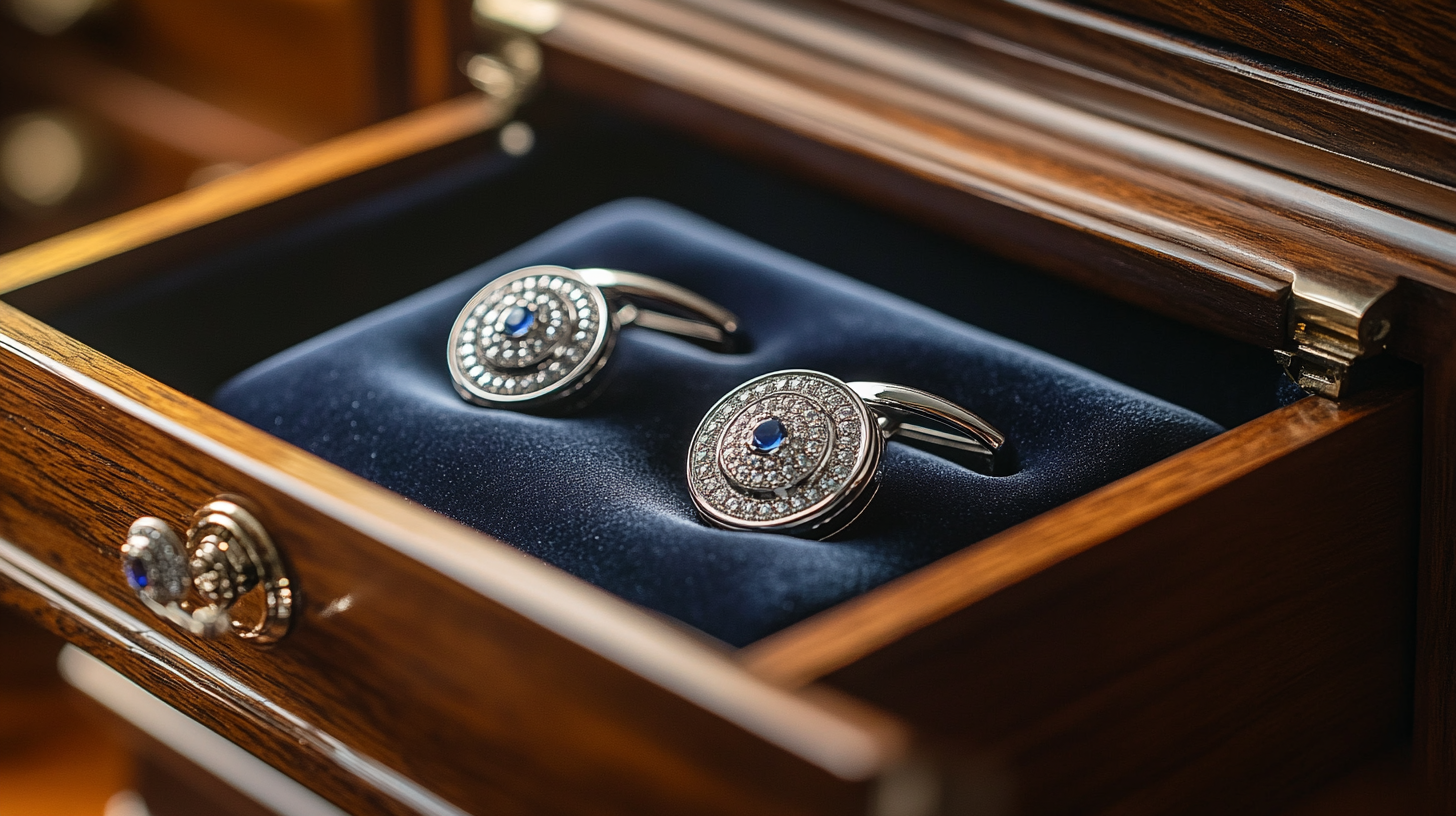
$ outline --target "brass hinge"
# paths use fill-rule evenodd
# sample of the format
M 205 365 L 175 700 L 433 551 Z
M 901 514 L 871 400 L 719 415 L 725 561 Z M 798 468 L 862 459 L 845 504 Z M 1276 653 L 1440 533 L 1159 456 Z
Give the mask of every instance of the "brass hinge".
M 535 88 L 541 75 L 542 57 L 536 38 L 554 28 L 561 19 L 562 7 L 558 0 L 474 0 L 472 7 L 476 31 L 477 49 L 463 60 L 460 67 L 472 84 L 494 100 L 507 117 Z
M 1383 352 L 1391 330 L 1389 295 L 1395 285 L 1389 281 L 1359 281 L 1318 274 L 1300 273 L 1292 286 L 1288 331 L 1291 348 L 1274 351 L 1276 357 L 1292 380 L 1305 390 L 1321 396 L 1336 398 L 1349 393 L 1353 371 L 1357 363 Z

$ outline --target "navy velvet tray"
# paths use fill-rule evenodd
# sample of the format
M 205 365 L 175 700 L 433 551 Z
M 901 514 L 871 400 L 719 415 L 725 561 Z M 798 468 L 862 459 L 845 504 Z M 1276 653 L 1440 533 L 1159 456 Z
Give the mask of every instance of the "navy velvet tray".
M 1217 423 L 1054 358 L 772 249 L 667 204 L 633 198 L 598 207 L 499 258 L 273 357 L 229 381 L 214 398 L 218 407 L 414 501 L 483 531 L 607 590 L 734 644 L 746 644 L 1219 433 Z M 888 445 L 879 495 L 857 523 L 829 543 L 711 529 L 697 519 L 683 479 L 687 442 L 702 415 L 723 393 L 752 376 L 784 368 L 815 368 L 840 378 L 900 382 L 946 396 L 974 410 L 1008 435 L 1018 455 L 1013 474 L 989 478 L 902 443 Z M 739 314 L 753 349 L 742 355 L 717 354 L 661 333 L 628 328 L 617 346 L 618 366 L 603 396 L 574 417 L 546 418 L 475 407 L 455 395 L 446 364 L 446 338 L 457 311 L 482 284 L 515 268 L 539 263 L 624 268 L 684 284 Z

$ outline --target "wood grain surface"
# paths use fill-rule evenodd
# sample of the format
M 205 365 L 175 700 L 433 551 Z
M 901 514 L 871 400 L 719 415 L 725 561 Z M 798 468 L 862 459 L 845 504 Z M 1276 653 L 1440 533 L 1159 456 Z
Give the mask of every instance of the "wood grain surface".
M 1395 322 L 1402 329 L 1392 337 L 1392 351 L 1423 365 L 1422 468 L 1421 497 L 1422 506 L 1421 545 L 1419 568 L 1416 671 L 1414 689 L 1414 761 L 1425 790 L 1425 814 L 1456 814 L 1456 512 L 1456 368 L 1456 294 L 1420 285 L 1403 287 Z
M 1418 501 L 1418 401 L 1410 391 L 1367 394 L 1339 405 L 1310 397 L 750 646 L 739 655 L 752 670 L 786 683 L 826 680 L 990 761 L 1018 786 L 1021 813 L 1269 813 L 1370 753 L 1399 744 L 1408 722 Z
M 1056 2 L 919 2 L 938 14 L 906 13 L 907 5 L 855 0 L 856 9 L 965 43 L 961 50 L 856 18 L 743 3 L 679 3 L 670 8 L 638 0 L 589 0 L 547 38 L 555 80 L 689 130 L 726 148 L 750 154 L 1150 308 L 1270 346 L 1282 341 L 1280 271 L 1436 294 L 1456 289 L 1451 228 L 1284 176 L 1275 184 L 1254 167 L 1200 152 L 1181 170 L 1167 159 L 1187 146 L 1143 141 L 1146 131 L 1120 142 L 1094 123 L 1082 132 L 1063 114 L 1048 128 L 1026 108 L 967 89 L 987 80 L 1124 122 L 1222 150 L 1298 175 L 1452 222 L 1453 122 L 1442 113 L 1417 109 L 1098 12 Z M 1425 310 L 1397 321 L 1398 330 L 1424 341 L 1395 344 L 1400 354 L 1428 366 L 1423 495 L 1422 615 L 1418 760 L 1429 770 L 1432 813 L 1456 813 L 1456 654 L 1449 631 L 1456 614 L 1456 531 L 1446 518 L 1456 445 L 1447 431 L 1449 377 L 1451 315 Z M 1236 270 L 1232 276 L 1190 251 L 1216 243 Z M 1265 278 L 1269 299 L 1228 282 L 1250 272 Z M 810 637 L 796 643 L 805 659 L 837 651 Z M 1335 245 L 1347 242 L 1371 254 L 1353 265 Z M 1109 215 L 1124 205 L 1146 220 L 1135 224 Z M 1082 164 L 1088 155 L 1114 155 L 1119 166 Z M 901 621 L 862 622 L 870 635 Z M 973 115 L 989 109 L 1000 117 L 984 126 Z M 1326 761 L 1355 744 L 1332 742 Z M 1063 198 L 1048 193 L 1064 183 L 1077 192 Z
M 571 7 L 560 25 L 545 37 L 552 80 L 682 126 L 728 147 L 776 160 L 883 206 L 900 206 L 957 234 L 1186 320 L 1272 347 L 1284 343 L 1283 301 L 1294 276 L 1332 274 L 1353 286 L 1405 277 L 1447 285 L 1456 262 L 1456 233 L 1279 173 L 1080 111 L 963 70 L 942 54 L 926 55 L 902 42 L 805 13 L 746 0 L 702 4 L 633 0 L 592 0 Z
M 1194 36 L 1081 5 L 1050 0 L 840 0 L 884 19 L 893 19 L 959 44 L 952 51 L 1008 82 L 1072 105 L 1274 166 L 1337 187 L 1451 221 L 1456 174 L 1449 160 L 1456 141 L 1456 113 L 1424 106 Z M 1191 13 L 1224 14 L 1222 4 L 1182 4 Z M 1353 14 L 1375 16 L 1382 11 L 1353 8 Z M 947 48 L 927 40 L 927 49 Z
M 1217 3 L 1190 3 L 1171 0 L 1097 0 L 1091 4 L 1187 30 L 1285 58 L 1376 87 L 1456 110 L 1456 65 L 1451 58 L 1452 35 L 1456 33 L 1456 7 L 1441 0 L 1398 0 L 1376 4 L 1347 3 L 1336 0 L 1235 0 Z
M 860 813 L 870 781 L 899 755 L 905 738 L 894 722 L 843 699 L 828 709 L 753 679 L 720 650 L 565 574 L 433 514 L 106 359 L 5 306 L 0 311 L 0 536 L 27 553 L 0 558 L 0 596 L 116 667 L 152 692 L 355 813 L 681 813 Z M 194 507 L 223 491 L 251 499 L 288 559 L 306 605 L 289 638 L 265 651 L 235 639 L 203 641 L 157 629 L 120 577 L 118 552 L 131 519 L 150 513 L 180 526 Z
M 1420 787 L 1413 769 L 1409 750 L 1402 749 L 1362 764 L 1350 773 L 1286 811 L 1282 816 L 1421 816 Z

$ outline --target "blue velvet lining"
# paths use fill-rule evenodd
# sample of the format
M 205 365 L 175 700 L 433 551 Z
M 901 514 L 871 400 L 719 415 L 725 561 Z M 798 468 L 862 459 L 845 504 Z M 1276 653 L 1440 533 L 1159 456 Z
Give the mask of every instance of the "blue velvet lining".
M 736 645 L 748 643 L 1217 434 L 1223 429 L 1209 419 L 765 246 L 669 205 L 647 200 L 625 200 L 593 209 L 501 257 L 273 357 L 232 379 L 215 397 L 217 406 L 296 445 L 602 587 Z M 985 477 L 934 455 L 895 442 L 887 446 L 880 494 L 857 523 L 830 543 L 710 529 L 696 518 L 683 478 L 687 439 L 704 413 L 722 394 L 754 375 L 788 367 L 818 369 L 842 378 L 899 382 L 946 396 L 976 411 L 1007 434 L 1018 454 L 1013 475 Z M 445 361 L 446 336 L 458 310 L 482 284 L 514 268 L 539 263 L 631 269 L 682 284 L 738 313 L 753 346 L 745 355 L 722 355 L 656 332 L 628 328 L 616 348 L 617 366 L 604 395 L 575 417 L 547 418 L 475 407 L 455 396 Z

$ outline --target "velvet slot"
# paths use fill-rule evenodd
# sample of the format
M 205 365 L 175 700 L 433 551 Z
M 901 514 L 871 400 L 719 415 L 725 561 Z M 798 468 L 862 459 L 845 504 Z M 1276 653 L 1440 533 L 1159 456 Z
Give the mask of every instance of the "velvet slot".
M 268 359 L 228 382 L 214 398 L 219 407 L 298 446 L 643 606 L 662 612 L 736 646 L 750 642 L 1222 432 L 1215 422 L 1065 362 L 805 262 L 658 201 L 629 199 L 598 207 L 483 265 Z M 856 524 L 829 542 L 711 529 L 695 516 L 684 478 L 688 439 L 706 410 L 723 394 L 754 375 L 785 368 L 811 368 L 848 380 L 880 380 L 913 386 L 947 397 L 977 412 L 1006 434 L 1016 450 L 1016 471 L 1004 477 L 981 476 L 939 456 L 896 443 L 887 446 L 879 494 Z M 541 417 L 473 406 L 455 395 L 446 364 L 446 337 L 459 308 L 486 282 L 513 269 L 537 263 L 629 269 L 683 285 L 737 312 L 752 345 L 746 354 L 717 354 L 680 339 L 633 327 L 621 333 L 611 379 L 601 397 L 572 417 Z

